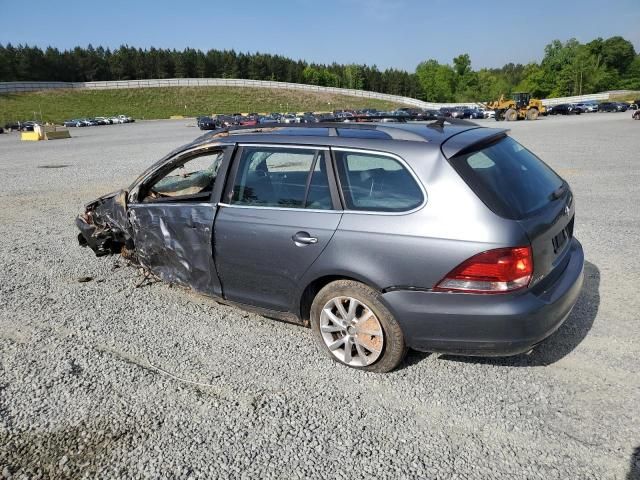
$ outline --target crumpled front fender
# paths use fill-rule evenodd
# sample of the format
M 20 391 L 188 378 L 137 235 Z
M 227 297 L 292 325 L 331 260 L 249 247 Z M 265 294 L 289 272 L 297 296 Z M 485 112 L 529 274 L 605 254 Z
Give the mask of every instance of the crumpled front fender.
M 127 215 L 127 191 L 121 190 L 99 198 L 85 206 L 85 212 L 77 217 L 75 222 L 80 232 L 78 239 L 81 246 L 88 246 L 95 252 L 96 256 L 101 256 L 121 253 L 124 246 L 133 251 L 133 239 Z

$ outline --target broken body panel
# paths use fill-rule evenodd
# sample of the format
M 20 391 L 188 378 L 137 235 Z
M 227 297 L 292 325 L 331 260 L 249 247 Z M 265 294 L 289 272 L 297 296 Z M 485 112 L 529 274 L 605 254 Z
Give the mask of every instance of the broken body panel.
M 211 203 L 193 204 L 177 204 L 132 204 L 129 210 L 129 218 L 132 226 L 137 259 L 140 264 L 168 283 L 173 283 L 192 288 L 200 293 L 221 296 L 222 292 L 212 254 L 212 228 L 217 207 Z
M 85 205 L 85 212 L 77 217 L 75 222 L 81 233 L 77 236 L 81 246 L 88 246 L 99 256 L 121 253 L 124 247 L 133 248 L 131 229 L 127 215 L 127 191 L 120 190 L 103 196 Z

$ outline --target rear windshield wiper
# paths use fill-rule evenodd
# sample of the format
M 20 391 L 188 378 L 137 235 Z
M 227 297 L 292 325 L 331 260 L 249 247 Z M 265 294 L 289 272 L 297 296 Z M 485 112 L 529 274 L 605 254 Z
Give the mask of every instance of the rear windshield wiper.
M 563 182 L 560 187 L 559 187 L 554 191 L 551 194 L 551 200 L 556 200 L 562 198 L 566 192 L 568 187 L 568 185 L 565 180 Z

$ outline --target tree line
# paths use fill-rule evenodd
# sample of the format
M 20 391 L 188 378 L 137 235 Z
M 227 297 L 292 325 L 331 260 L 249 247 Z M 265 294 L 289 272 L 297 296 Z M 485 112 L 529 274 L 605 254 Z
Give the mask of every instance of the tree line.
M 25 45 L 0 44 L 0 81 L 93 81 L 161 78 L 236 78 L 279 81 L 366 90 L 405 96 L 436 102 L 488 100 L 517 91 L 528 91 L 537 97 L 546 97 L 585 94 L 610 89 L 640 89 L 640 58 L 630 41 L 617 36 L 606 39 L 598 38 L 584 45 L 574 39 L 563 42 L 556 40 L 546 46 L 544 57 L 540 63 L 517 64 L 509 63 L 501 68 L 473 70 L 468 53 L 454 57 L 452 64 L 444 64 L 431 60 L 420 63 L 414 72 L 392 69 L 381 70 L 374 66 L 351 64 L 317 64 L 276 55 L 211 49 L 205 52 L 189 48 L 182 50 L 136 48 L 125 45 L 115 49 L 89 46 L 63 50 Z
M 419 97 L 420 91 L 415 75 L 396 69 L 379 70 L 376 66 L 356 65 L 319 65 L 299 60 L 293 60 L 280 55 L 240 53 L 233 50 L 210 50 L 206 52 L 189 48 L 181 51 L 155 48 L 145 49 L 122 46 L 114 50 L 101 47 L 76 47 L 71 50 L 61 50 L 50 46 L 43 50 L 38 47 L 23 45 L 0 44 L 0 81 L 92 81 L 175 78 L 235 78 L 289 82 L 368 90 L 406 96 Z
M 423 97 L 438 102 L 455 101 L 489 100 L 518 91 L 530 92 L 535 97 L 544 98 L 580 95 L 618 89 L 640 90 L 640 58 L 631 42 L 619 36 L 606 39 L 598 38 L 583 45 L 575 39 L 565 41 L 555 40 L 545 46 L 543 61 L 524 64 L 509 63 L 498 69 L 483 68 L 476 71 L 471 68 L 471 59 L 467 53 L 454 58 L 451 65 L 441 64 L 433 59 L 420 63 L 416 70 Z

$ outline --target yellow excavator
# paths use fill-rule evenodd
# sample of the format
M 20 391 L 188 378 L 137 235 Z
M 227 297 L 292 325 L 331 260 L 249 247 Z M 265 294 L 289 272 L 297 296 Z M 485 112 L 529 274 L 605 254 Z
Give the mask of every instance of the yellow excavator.
M 490 102 L 483 104 L 485 108 L 495 111 L 495 117 L 496 121 L 506 120 L 507 121 L 514 121 L 522 119 L 531 120 L 536 120 L 540 114 L 544 114 L 546 110 L 540 99 L 531 98 L 531 94 L 526 92 L 519 92 L 513 94 L 511 99 L 505 99 L 503 94 L 499 100 Z

